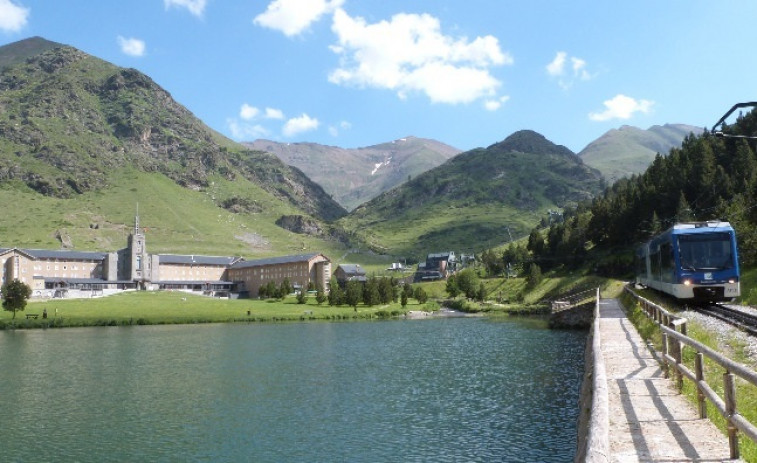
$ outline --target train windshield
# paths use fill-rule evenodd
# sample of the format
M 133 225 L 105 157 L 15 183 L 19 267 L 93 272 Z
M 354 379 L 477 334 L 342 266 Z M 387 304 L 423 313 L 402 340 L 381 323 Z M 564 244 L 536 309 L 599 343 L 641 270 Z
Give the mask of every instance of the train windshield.
M 734 265 L 731 247 L 731 236 L 727 233 L 703 233 L 705 234 L 678 235 L 679 252 L 682 270 L 703 271 L 719 270 L 733 268 Z

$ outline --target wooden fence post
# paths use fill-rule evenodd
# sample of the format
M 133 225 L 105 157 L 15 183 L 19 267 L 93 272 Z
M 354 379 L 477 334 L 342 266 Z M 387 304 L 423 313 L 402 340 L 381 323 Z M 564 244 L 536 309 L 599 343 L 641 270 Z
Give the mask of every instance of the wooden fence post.
M 701 419 L 707 418 L 707 411 L 705 395 L 704 394 L 699 383 L 704 380 L 704 365 L 703 360 L 704 356 L 701 352 L 697 352 L 695 362 L 695 371 L 697 382 L 697 397 L 698 401 L 699 415 Z
M 669 370 L 667 357 L 668 353 L 668 335 L 664 333 L 662 335 L 662 352 L 664 376 L 666 379 L 669 378 Z
M 727 429 L 728 433 L 731 459 L 736 459 L 740 458 L 739 454 L 738 431 L 731 418 L 736 413 L 736 399 L 734 375 L 727 371 L 723 374 L 724 382 L 724 396 L 727 419 Z

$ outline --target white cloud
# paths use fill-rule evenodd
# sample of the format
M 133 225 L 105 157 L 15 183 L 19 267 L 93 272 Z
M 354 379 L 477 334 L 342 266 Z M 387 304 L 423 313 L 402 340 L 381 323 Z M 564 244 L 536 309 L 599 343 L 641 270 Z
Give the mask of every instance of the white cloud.
M 597 113 L 595 112 L 589 114 L 589 118 L 594 121 L 605 121 L 613 119 L 628 119 L 632 117 L 634 113 L 640 112 L 645 114 L 649 112 L 654 104 L 654 102 L 649 100 L 636 100 L 630 97 L 618 93 L 613 99 L 604 101 L 605 111 Z
M 246 103 L 245 103 L 240 107 L 239 117 L 245 120 L 251 120 L 258 116 L 259 112 L 260 112 L 258 108 L 252 106 Z
M 0 30 L 7 32 L 19 32 L 27 23 L 30 12 L 30 9 L 17 4 L 10 0 L 0 0 Z
M 352 125 L 347 121 L 341 121 L 338 125 L 338 126 L 333 125 L 329 127 L 329 133 L 334 137 L 338 136 L 340 132 L 340 129 L 344 130 L 348 130 L 351 129 Z
M 231 118 L 226 120 L 233 139 L 240 141 L 249 141 L 260 138 L 267 137 L 270 133 L 270 131 L 264 127 L 258 124 L 241 123 L 235 119 Z
M 567 53 L 562 51 L 557 53 L 553 61 L 549 63 L 546 67 L 547 73 L 552 76 L 560 76 L 564 74 L 565 69 L 565 65 L 567 57 Z
M 287 121 L 282 129 L 282 133 L 287 137 L 291 137 L 298 134 L 309 131 L 315 130 L 319 127 L 319 122 L 316 118 L 312 118 L 306 114 L 304 112 L 300 117 L 292 118 Z
M 185 8 L 192 14 L 198 17 L 202 17 L 205 8 L 208 0 L 164 0 L 164 4 L 166 9 L 173 7 Z
M 489 111 L 495 111 L 499 109 L 502 105 L 511 98 L 508 96 L 503 96 L 498 99 L 494 100 L 486 100 L 484 104 L 485 109 Z
M 281 31 L 281 32 L 290 37 L 298 35 L 307 29 L 312 23 L 317 21 L 325 14 L 329 14 L 341 6 L 345 0 L 275 0 L 270 3 L 265 11 L 254 18 L 253 23 L 257 25 Z
M 243 103 L 239 112 L 239 117 L 248 121 L 260 118 L 267 119 L 275 119 L 280 120 L 284 119 L 284 114 L 282 110 L 268 107 L 266 107 L 263 113 L 259 108 L 252 106 L 247 103 Z
M 134 38 L 125 38 L 121 36 L 118 36 L 117 39 L 122 52 L 130 56 L 139 57 L 144 56 L 146 50 L 146 46 L 144 41 Z
M 545 67 L 548 75 L 557 79 L 559 86 L 565 89 L 569 88 L 578 80 L 585 81 L 590 80 L 593 76 L 586 70 L 587 62 L 580 58 L 571 56 L 570 58 L 567 53 L 559 50 L 556 54 L 554 59 Z M 567 68 L 570 61 L 570 72 Z
M 271 108 L 267 107 L 266 109 L 265 107 L 265 116 L 263 116 L 267 119 L 272 119 L 283 120 L 284 118 L 284 112 L 279 109 Z
M 353 18 L 341 9 L 336 9 L 332 28 L 339 41 L 329 48 L 340 57 L 340 66 L 329 75 L 331 83 L 395 90 L 400 98 L 406 98 L 409 93 L 418 92 L 425 93 L 432 102 L 454 104 L 471 102 L 481 98 L 495 99 L 497 91 L 501 84 L 490 72 L 491 67 L 514 63 L 512 57 L 501 50 L 498 40 L 492 36 L 478 37 L 471 41 L 464 37 L 458 39 L 442 34 L 438 19 L 427 14 L 396 14 L 391 20 L 370 24 L 360 17 Z

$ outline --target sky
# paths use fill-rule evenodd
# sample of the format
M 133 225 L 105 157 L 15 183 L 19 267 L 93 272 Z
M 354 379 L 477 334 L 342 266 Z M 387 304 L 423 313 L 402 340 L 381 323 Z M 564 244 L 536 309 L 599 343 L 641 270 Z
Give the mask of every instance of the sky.
M 522 129 L 535 130 L 553 142 L 577 152 L 609 130 L 629 124 L 643 129 L 672 122 L 710 128 L 735 103 L 757 100 L 757 27 L 757 3 L 753 0 L 518 1 L 495 0 L 0 0 L 0 45 L 36 36 L 69 45 L 122 67 L 135 68 L 149 76 L 211 128 L 237 141 L 250 141 L 261 138 L 284 142 L 311 142 L 348 148 L 369 146 L 411 136 L 434 139 L 463 150 L 489 146 Z

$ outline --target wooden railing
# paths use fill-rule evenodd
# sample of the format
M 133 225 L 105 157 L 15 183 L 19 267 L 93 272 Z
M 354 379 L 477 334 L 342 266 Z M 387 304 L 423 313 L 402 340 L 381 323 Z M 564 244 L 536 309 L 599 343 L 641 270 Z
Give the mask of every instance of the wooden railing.
M 687 336 L 686 319 L 678 317 L 656 304 L 634 293 L 630 288 L 626 286 L 626 291 L 638 300 L 645 313 L 658 324 L 662 333 L 662 345 L 665 375 L 669 377 L 671 367 L 674 371 L 678 390 L 682 390 L 684 378 L 691 380 L 696 385 L 699 414 L 700 418 L 707 418 L 706 400 L 710 400 L 714 407 L 726 420 L 731 459 L 739 459 L 738 431 L 740 431 L 757 444 L 757 427 L 738 412 L 736 396 L 735 375 L 757 387 L 757 373 L 745 365 L 732 361 L 722 354 Z M 720 397 L 704 378 L 704 356 L 722 367 L 725 371 L 723 375 L 723 398 Z M 686 345 L 696 351 L 693 373 L 683 362 L 683 350 Z
M 568 309 L 583 303 L 590 302 L 598 291 L 599 290 L 594 288 L 587 290 L 562 296 L 557 299 L 551 301 L 551 309 L 552 313 L 560 312 Z

